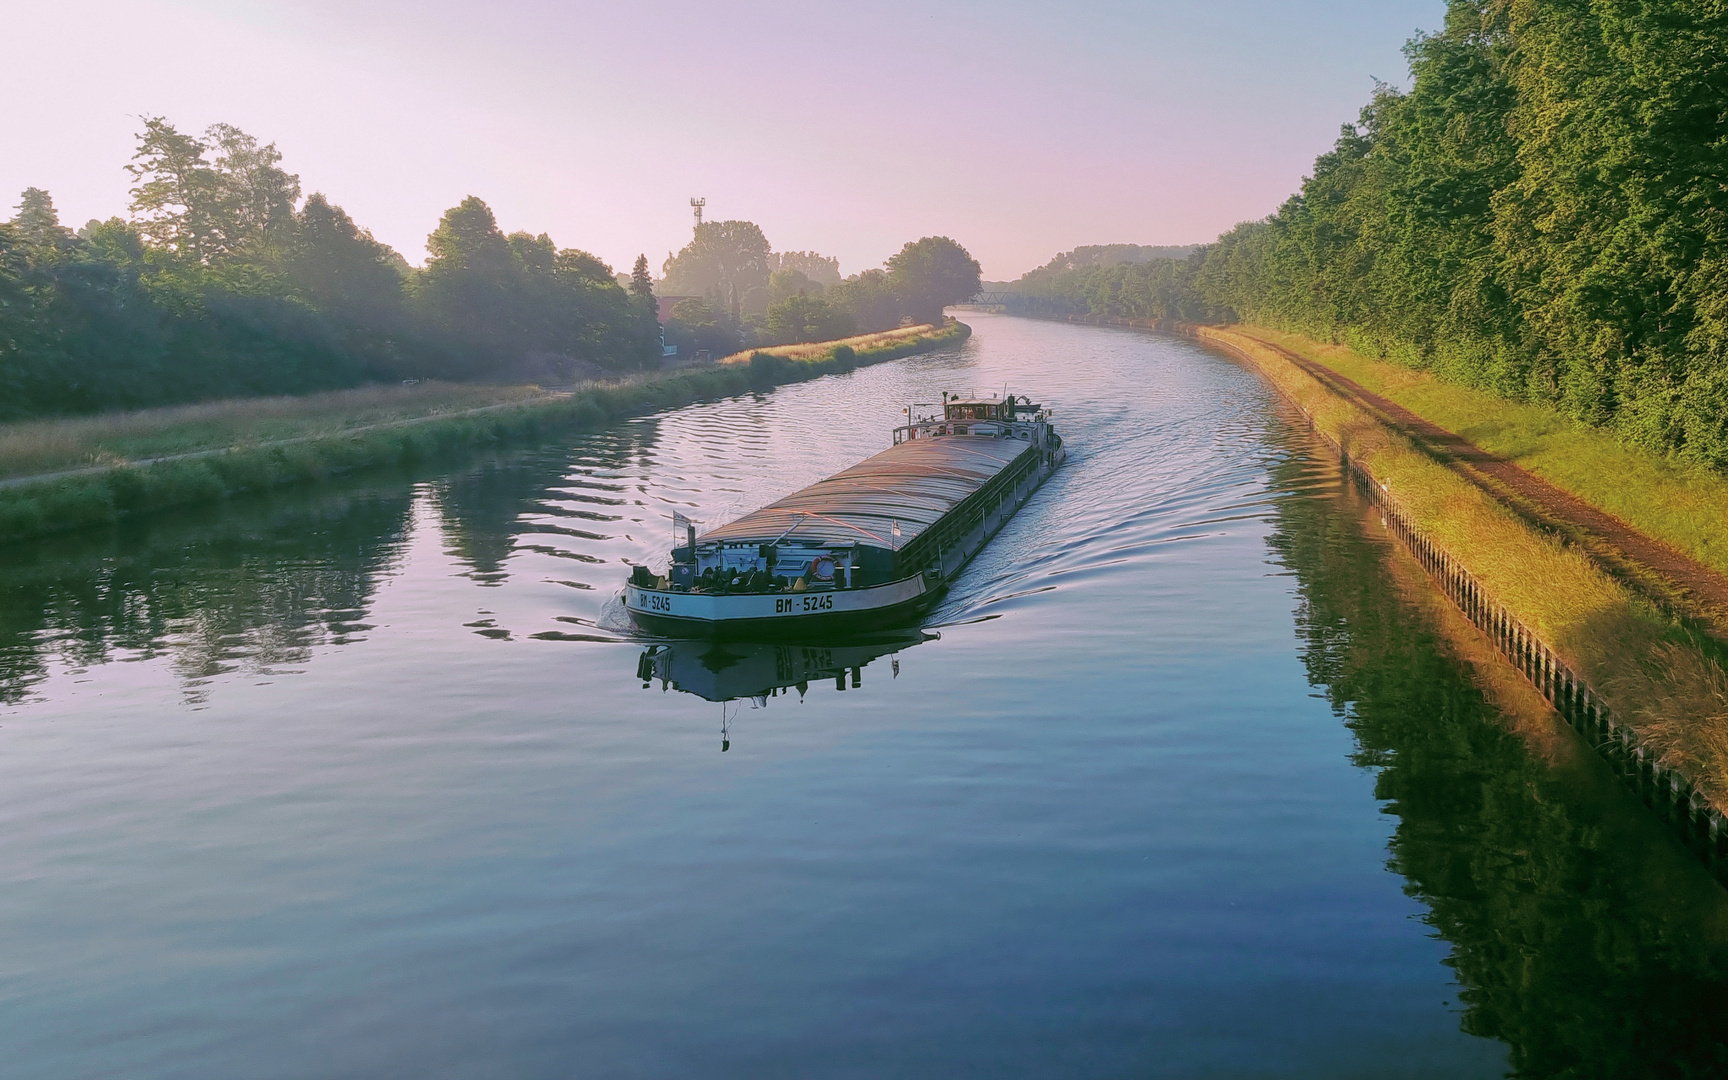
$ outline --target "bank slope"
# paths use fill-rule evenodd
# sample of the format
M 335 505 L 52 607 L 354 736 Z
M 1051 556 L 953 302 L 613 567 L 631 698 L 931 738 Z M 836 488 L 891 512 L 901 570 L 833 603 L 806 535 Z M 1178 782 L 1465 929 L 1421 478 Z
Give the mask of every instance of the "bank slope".
M 210 415 L 187 427 L 182 444 L 173 433 L 138 426 L 138 414 L 109 418 L 113 426 L 128 428 L 129 446 L 152 448 L 136 458 L 109 461 L 0 478 L 0 542 L 111 523 L 127 515 L 171 508 L 391 464 L 409 464 L 488 445 L 598 428 L 628 417 L 803 380 L 958 344 L 970 335 L 970 328 L 949 318 L 942 327 L 916 327 L 855 349 L 843 341 L 791 347 L 798 352 L 641 376 L 550 393 L 531 388 L 497 388 L 488 404 L 454 409 L 444 394 L 428 397 L 420 414 L 397 412 L 384 419 L 350 407 L 352 394 L 325 395 L 330 411 L 300 409 L 291 420 L 264 427 L 278 436 L 198 448 L 196 440 L 249 426 L 247 417 L 264 406 L 249 399 L 194 407 Z M 28 437 L 40 442 L 68 439 L 97 448 L 103 417 L 29 423 Z M 0 428 L 0 448 L 25 425 Z M 63 446 L 42 461 L 66 460 L 71 448 Z M 366 418 L 366 423 L 342 424 L 342 416 Z M 179 411 L 164 412 L 168 424 Z
M 1721 664 L 1722 644 L 1702 634 L 1700 626 L 1562 531 L 1545 528 L 1493 478 L 1482 478 L 1461 445 L 1439 446 L 1385 407 L 1341 371 L 1318 362 L 1259 331 L 1241 328 L 1199 328 L 1196 335 L 1249 361 L 1308 414 L 1317 431 L 1333 443 L 1373 488 L 1393 527 L 1455 599 L 1491 613 L 1504 613 L 1517 623 L 1516 648 L 1550 653 L 1611 709 L 1617 729 L 1629 729 L 1633 752 L 1680 776 L 1712 806 L 1717 824 L 1728 807 L 1728 677 Z M 1552 681 L 1553 673 L 1539 657 L 1534 677 Z

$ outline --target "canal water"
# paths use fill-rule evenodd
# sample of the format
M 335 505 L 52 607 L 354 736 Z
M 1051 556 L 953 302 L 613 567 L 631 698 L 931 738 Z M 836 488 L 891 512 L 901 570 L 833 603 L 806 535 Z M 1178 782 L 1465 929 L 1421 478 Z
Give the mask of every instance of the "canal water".
M 379 475 L 4 550 L 0 594 L 0 1039 L 7 1077 L 1418 1077 L 1718 1075 L 1728 1061 L 1728 909 L 1722 889 L 1562 729 L 1503 689 L 1291 410 L 1254 373 L 1181 339 L 981 315 L 963 348 L 636 420 L 594 435 L 411 476 Z M 628 635 L 614 597 L 630 563 L 664 557 L 673 511 L 715 524 L 878 450 L 907 403 L 1006 387 L 1052 406 L 1073 458 L 965 573 L 922 635 L 828 650 L 664 648 Z

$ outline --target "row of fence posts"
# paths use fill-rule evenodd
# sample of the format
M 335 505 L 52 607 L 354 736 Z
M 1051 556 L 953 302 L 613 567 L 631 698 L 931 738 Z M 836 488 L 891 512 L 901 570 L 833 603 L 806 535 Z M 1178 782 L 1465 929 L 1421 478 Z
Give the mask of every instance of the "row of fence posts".
M 1341 457 L 1359 489 L 1377 506 L 1389 531 L 1402 542 L 1450 600 L 1534 686 L 1650 808 L 1677 828 L 1683 840 L 1703 858 L 1720 880 L 1728 881 L 1728 821 L 1684 775 L 1659 763 L 1630 725 L 1621 723 L 1593 689 L 1554 654 L 1538 635 L 1490 597 L 1477 580 L 1449 554 L 1412 525 L 1366 468 L 1341 453 Z

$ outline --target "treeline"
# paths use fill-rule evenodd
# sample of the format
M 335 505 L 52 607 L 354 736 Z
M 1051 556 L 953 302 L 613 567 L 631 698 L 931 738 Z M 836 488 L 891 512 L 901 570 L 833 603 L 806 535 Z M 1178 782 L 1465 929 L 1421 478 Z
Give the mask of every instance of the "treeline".
M 1061 315 L 1088 314 L 1111 318 L 1206 323 L 1231 320 L 1231 313 L 1202 292 L 1196 283 L 1209 253 L 1206 247 L 1163 249 L 1172 252 L 1141 262 L 1095 262 L 1065 267 L 1042 267 L 1003 287 L 1017 299 L 1007 306 L 1033 314 Z
M 1613 428 L 1638 444 L 1728 468 L 1728 42 L 1728 5 L 1716 0 L 1451 0 L 1444 29 L 1408 43 L 1413 85 L 1407 93 L 1383 86 L 1295 195 L 1268 220 L 1237 227 L 1195 260 L 1065 274 L 1064 297 L 1096 313 L 1196 320 L 1240 318 L 1340 342 L 1512 398 L 1551 403 L 1581 421 Z
M 980 266 L 963 247 L 948 237 L 927 237 L 908 243 L 880 269 L 872 269 L 841 279 L 837 260 L 809 252 L 774 253 L 761 227 L 749 221 L 720 221 L 697 224 L 690 244 L 666 259 L 657 289 L 661 296 L 682 297 L 672 306 L 665 329 L 667 342 L 685 351 L 706 350 L 716 357 L 745 348 L 823 341 L 911 324 L 940 323 L 943 307 L 972 298 L 980 288 Z M 640 261 L 637 272 L 646 273 L 646 262 Z
M 484 202 L 471 196 L 446 213 L 428 240 L 429 262 L 416 270 L 319 193 L 302 199 L 299 178 L 283 170 L 278 149 L 226 124 L 192 136 L 152 117 L 138 137 L 130 220 L 92 221 L 76 233 L 61 225 L 47 191 L 26 190 L 13 220 L 0 227 L 0 418 L 95 411 L 231 396 L 298 393 L 376 380 L 417 378 L 566 380 L 577 375 L 658 363 L 660 331 L 647 285 L 627 291 L 599 258 L 528 233 L 503 234 Z

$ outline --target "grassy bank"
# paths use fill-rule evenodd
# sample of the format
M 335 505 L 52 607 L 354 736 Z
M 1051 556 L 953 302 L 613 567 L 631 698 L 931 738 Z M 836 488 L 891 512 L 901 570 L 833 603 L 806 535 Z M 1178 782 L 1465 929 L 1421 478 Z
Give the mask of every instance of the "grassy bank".
M 483 386 L 429 382 L 411 386 L 381 385 L 301 396 L 225 400 L 191 405 L 89 416 L 21 422 L 0 426 L 0 482 L 41 474 L 104 466 L 135 465 L 163 457 L 351 433 L 366 428 L 556 398 L 534 386 Z
M 1449 382 L 1401 365 L 1367 358 L 1343 346 L 1322 344 L 1301 336 L 1255 327 L 1240 327 L 1237 335 L 1263 338 L 1324 365 L 1433 422 L 1510 461 L 1580 499 L 1669 544 L 1718 571 L 1728 573 L 1728 478 L 1708 469 L 1629 446 L 1610 433 L 1579 424 L 1550 407 L 1515 402 Z
M 113 522 L 126 515 L 171 508 L 383 465 L 416 463 L 479 446 L 601 427 L 627 417 L 802 380 L 953 344 L 969 335 L 969 328 L 952 321 L 854 350 L 848 341 L 795 347 L 799 355 L 746 356 L 746 361 L 583 386 L 555 394 L 532 387 L 480 387 L 431 384 L 405 388 L 372 388 L 295 398 L 247 399 L 168 409 L 0 426 L 0 542 Z
M 950 317 L 940 326 L 925 324 L 824 342 L 776 346 L 733 353 L 718 362 L 723 365 L 762 364 L 758 357 L 770 358 L 774 361 L 831 363 L 844 362 L 848 357 L 857 363 L 871 363 L 938 348 L 965 340 L 971 333 L 970 327 Z
M 1482 583 L 1495 600 L 1531 626 L 1576 671 L 1592 684 L 1621 718 L 1634 726 L 1643 742 L 1701 786 L 1718 809 L 1728 810 L 1728 677 L 1692 635 L 1647 600 L 1597 566 L 1585 552 L 1534 529 L 1497 499 L 1417 448 L 1415 444 L 1254 337 L 1227 329 L 1201 328 L 1199 337 L 1228 347 L 1257 366 L 1283 393 L 1306 411 L 1317 428 L 1381 483 L 1387 499 Z M 1590 449 L 1590 441 L 1571 442 L 1571 433 L 1555 431 L 1565 445 Z

